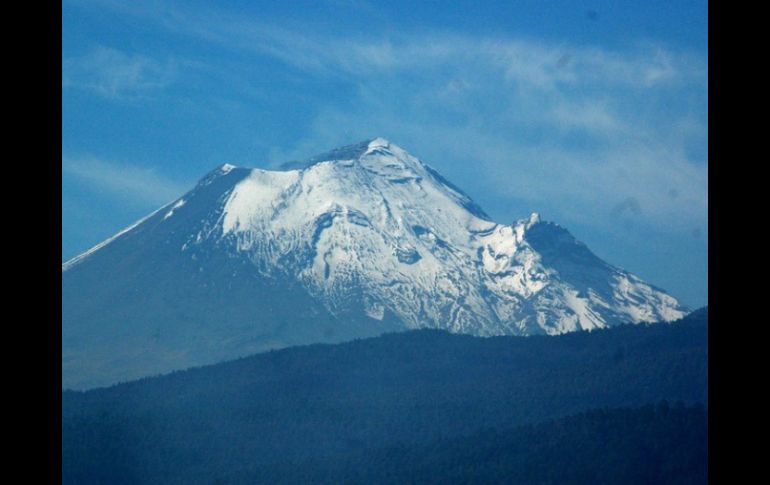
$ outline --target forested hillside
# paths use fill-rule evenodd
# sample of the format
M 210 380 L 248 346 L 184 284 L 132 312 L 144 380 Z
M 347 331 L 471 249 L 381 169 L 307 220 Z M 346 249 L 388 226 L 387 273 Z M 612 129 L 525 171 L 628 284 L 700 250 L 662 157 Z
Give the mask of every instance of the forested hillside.
M 240 469 L 232 474 L 220 470 L 220 483 L 352 483 L 373 484 L 434 483 L 506 483 L 566 485 L 571 484 L 707 484 L 708 438 L 708 414 L 703 406 L 686 407 L 678 403 L 671 405 L 665 402 L 632 409 L 596 410 L 539 424 L 501 430 L 485 429 L 465 437 L 440 440 L 425 445 L 401 446 L 355 452 L 339 459 L 278 463 L 260 467 Z
M 367 483 L 375 476 L 391 477 L 398 484 L 404 476 L 435 476 L 437 481 L 473 476 L 483 471 L 491 481 L 524 472 L 545 483 L 579 481 L 600 457 L 607 468 L 606 483 L 629 483 L 624 478 L 640 467 L 652 473 L 673 467 L 676 460 L 705 472 L 702 451 L 705 416 L 703 407 L 665 410 L 608 411 L 620 407 L 634 408 L 663 401 L 708 405 L 708 314 L 701 310 L 677 323 L 633 326 L 551 337 L 510 337 L 480 338 L 428 330 L 394 334 L 336 345 L 313 345 L 265 353 L 230 362 L 86 392 L 63 392 L 63 475 L 66 483 L 242 483 L 292 481 L 297 469 L 336 481 L 339 477 Z M 476 457 L 459 460 L 456 455 L 465 448 Z M 545 423 L 594 409 L 608 410 Z M 541 469 L 549 463 L 553 473 Z

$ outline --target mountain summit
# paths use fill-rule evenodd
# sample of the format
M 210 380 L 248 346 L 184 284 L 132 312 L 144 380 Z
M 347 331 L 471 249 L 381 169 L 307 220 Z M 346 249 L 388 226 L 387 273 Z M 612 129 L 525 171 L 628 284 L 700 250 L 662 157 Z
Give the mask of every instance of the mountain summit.
M 62 266 L 62 385 L 66 388 L 86 388 L 229 359 L 272 348 L 319 342 L 334 342 L 408 328 L 430 327 L 483 336 L 553 334 L 632 323 L 676 320 L 687 313 L 677 300 L 633 275 L 603 262 L 565 229 L 534 214 L 511 224 L 496 223 L 462 191 L 424 163 L 382 137 L 331 151 L 301 163 L 289 163 L 274 171 L 241 168 L 226 164 L 209 173 L 190 192 Z

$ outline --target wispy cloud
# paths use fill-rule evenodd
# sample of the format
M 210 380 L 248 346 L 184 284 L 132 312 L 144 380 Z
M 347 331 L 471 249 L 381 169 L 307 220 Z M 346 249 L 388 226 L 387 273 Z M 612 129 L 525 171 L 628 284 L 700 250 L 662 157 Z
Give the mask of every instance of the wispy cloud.
M 174 21 L 166 20 L 166 24 L 175 29 L 219 44 L 225 47 L 272 57 L 298 69 L 326 76 L 368 78 L 385 74 L 391 76 L 396 72 L 471 68 L 491 71 L 508 82 L 541 89 L 556 89 L 561 86 L 622 86 L 644 88 L 682 83 L 705 75 L 705 65 L 680 70 L 678 66 L 692 60 L 656 45 L 640 45 L 634 52 L 615 52 L 593 47 L 574 46 L 520 39 L 468 36 L 432 32 L 415 34 L 403 33 L 386 37 L 362 38 L 307 33 L 223 15 L 178 14 L 173 16 Z
M 345 86 L 345 103 L 313 98 L 304 108 L 316 114 L 292 146 L 273 146 L 270 157 L 272 163 L 309 156 L 320 150 L 378 135 L 394 140 L 479 194 L 514 199 L 528 207 L 557 209 L 556 218 L 612 227 L 615 218 L 632 216 L 657 227 L 690 229 L 693 225 L 707 226 L 707 60 L 700 55 L 648 41 L 616 49 L 524 38 L 449 33 L 436 30 L 421 32 L 372 32 L 364 37 L 337 31 L 322 32 L 237 16 L 220 9 L 198 7 L 182 9 L 168 3 L 108 3 L 112 8 L 140 18 L 177 35 L 186 36 L 226 50 L 242 60 L 245 74 L 252 60 L 269 58 L 315 82 L 333 82 Z
M 201 7 L 181 9 L 168 2 L 116 2 L 112 0 L 98 0 L 97 3 L 125 14 L 143 18 L 178 34 L 192 36 L 234 50 L 272 57 L 300 69 L 318 74 L 363 77 L 380 75 L 395 70 L 424 70 L 438 67 L 484 65 L 504 74 L 506 79 L 543 88 L 564 84 L 590 84 L 648 87 L 683 81 L 692 76 L 704 77 L 706 68 L 705 61 L 696 66 L 692 57 L 665 49 L 662 45 L 646 42 L 632 51 L 619 52 L 595 47 L 504 37 L 453 34 L 434 30 L 423 32 L 390 32 L 386 35 L 374 33 L 363 36 L 350 36 L 342 32 L 315 32 L 311 29 L 301 29 L 234 14 L 221 9 Z M 349 5 L 358 9 L 373 10 L 370 3 L 356 0 L 334 0 L 332 4 Z M 679 68 L 684 64 L 688 64 L 686 71 Z
M 131 55 L 115 49 L 99 46 L 87 54 L 80 57 L 63 59 L 62 88 L 69 88 L 86 89 L 106 98 L 117 99 L 134 98 L 144 96 L 151 92 L 165 87 L 171 83 L 175 77 L 176 67 L 172 61 L 161 62 L 143 55 Z
M 113 198 L 118 198 L 136 205 L 159 206 L 167 203 L 182 195 L 189 188 L 187 184 L 165 177 L 153 169 L 127 164 L 91 158 L 81 159 L 62 159 L 62 167 L 64 174 L 74 177 L 98 191 L 104 193 Z

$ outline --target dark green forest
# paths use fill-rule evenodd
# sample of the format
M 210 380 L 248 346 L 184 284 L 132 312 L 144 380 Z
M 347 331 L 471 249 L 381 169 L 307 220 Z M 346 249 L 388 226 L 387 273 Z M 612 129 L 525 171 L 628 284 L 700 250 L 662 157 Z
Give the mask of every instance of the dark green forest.
M 707 412 L 702 405 L 686 407 L 680 403 L 672 405 L 665 402 L 631 409 L 596 410 L 544 423 L 502 430 L 486 429 L 461 438 L 438 440 L 427 445 L 397 446 L 382 449 L 357 451 L 339 459 L 277 463 L 259 467 L 245 467 L 232 474 L 223 474 L 218 483 L 335 483 L 396 484 L 419 483 L 438 484 L 463 483 L 582 484 L 707 484 L 708 437 Z
M 62 392 L 62 470 L 64 483 L 641 483 L 706 483 L 708 380 L 708 313 L 703 309 L 674 324 L 636 325 L 550 337 L 506 337 L 480 338 L 431 330 L 412 331 L 334 345 L 311 345 L 264 353 L 225 363 L 85 392 Z

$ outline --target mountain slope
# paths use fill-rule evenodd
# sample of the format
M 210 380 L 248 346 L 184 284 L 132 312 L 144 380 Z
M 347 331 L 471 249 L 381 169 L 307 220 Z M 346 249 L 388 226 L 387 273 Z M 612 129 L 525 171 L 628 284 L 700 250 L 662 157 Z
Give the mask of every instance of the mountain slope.
M 495 223 L 463 192 L 401 148 L 381 138 L 345 147 L 277 171 L 222 166 L 205 177 L 192 191 L 90 251 L 62 265 L 63 387 L 84 388 L 227 359 L 267 349 L 312 342 L 333 342 L 400 329 L 429 327 L 482 336 L 552 334 L 631 323 L 675 320 L 686 313 L 674 298 L 631 274 L 603 262 L 559 225 L 542 222 L 537 214 L 509 225 Z

